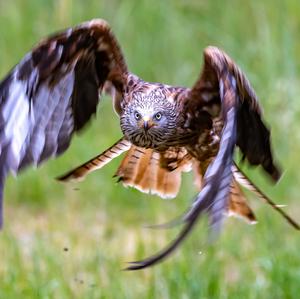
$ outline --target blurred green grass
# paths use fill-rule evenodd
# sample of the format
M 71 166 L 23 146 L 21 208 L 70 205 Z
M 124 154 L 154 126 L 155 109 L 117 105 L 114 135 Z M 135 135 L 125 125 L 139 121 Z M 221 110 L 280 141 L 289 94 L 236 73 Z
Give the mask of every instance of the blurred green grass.
M 148 196 L 131 189 L 124 189 L 111 178 L 117 166 L 118 161 L 91 175 L 81 184 L 60 185 L 53 178 L 105 149 L 121 136 L 117 117 L 113 114 L 110 100 L 106 97 L 100 105 L 97 118 L 80 136 L 75 138 L 69 151 L 57 160 L 48 162 L 36 171 L 31 169 L 24 172 L 16 180 L 10 176 L 5 189 L 5 227 L 0 236 L 0 298 L 232 298 L 299 298 L 300 275 L 299 234 L 288 226 L 278 215 L 249 195 L 259 219 L 257 226 L 248 226 L 237 219 L 228 219 L 220 239 L 212 246 L 206 245 L 205 221 L 202 222 L 176 254 L 162 264 L 144 271 L 131 273 L 121 271 L 125 261 L 141 258 L 156 251 L 176 235 L 176 231 L 153 231 L 142 228 L 143 224 L 161 222 L 180 214 L 189 204 L 195 193 L 191 186 L 191 175 L 186 176 L 179 197 L 173 201 L 163 201 L 153 196 Z M 202 49 L 208 45 L 215 45 L 223 48 L 244 70 L 258 94 L 265 111 L 265 118 L 272 129 L 274 151 L 285 172 L 277 187 L 270 185 L 257 169 L 247 169 L 250 176 L 276 201 L 289 204 L 286 210 L 300 220 L 300 210 L 298 201 L 300 175 L 298 170 L 300 142 L 300 107 L 299 102 L 300 54 L 300 2 L 296 0 L 282 1 L 220 1 L 189 0 L 163 1 L 120 1 L 24 0 L 0 1 L 0 76 L 4 76 L 39 39 L 52 32 L 92 18 L 104 18 L 110 23 L 124 51 L 130 70 L 148 81 L 159 81 L 171 84 L 191 86 L 199 73 L 202 62 Z

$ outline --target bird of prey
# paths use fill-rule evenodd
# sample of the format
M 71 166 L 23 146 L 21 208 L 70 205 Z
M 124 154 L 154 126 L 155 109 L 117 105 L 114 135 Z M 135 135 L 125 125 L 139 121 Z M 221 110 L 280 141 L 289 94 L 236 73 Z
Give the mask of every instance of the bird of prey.
M 203 214 L 208 215 L 211 231 L 216 232 L 220 230 L 224 215 L 235 214 L 255 223 L 255 216 L 248 204 L 239 185 L 246 187 L 263 199 L 284 216 L 298 230 L 298 224 L 287 215 L 258 189 L 242 172 L 232 158 L 237 147 L 250 165 L 260 165 L 275 183 L 280 177 L 280 172 L 272 156 L 269 130 L 262 121 L 262 112 L 255 93 L 246 77 L 230 57 L 216 47 L 207 47 L 204 51 L 204 63 L 200 76 L 191 88 L 177 87 L 144 81 L 129 71 L 118 43 L 108 24 L 103 20 L 95 19 L 48 37 L 31 50 L 10 72 L 0 84 L 0 179 L 1 221 L 2 225 L 2 202 L 5 179 L 9 172 L 16 174 L 29 165 L 37 165 L 50 158 L 62 154 L 69 146 L 73 134 L 81 130 L 95 112 L 102 92 L 106 90 L 112 94 L 114 108 L 120 119 L 120 125 L 123 137 L 103 153 L 59 178 L 63 181 L 82 178 L 88 173 L 103 166 L 122 153 L 127 152 L 115 174 L 124 185 L 135 187 L 142 191 L 166 197 L 175 197 L 180 187 L 181 172 L 193 170 L 200 191 L 188 210 L 178 221 L 183 227 L 177 238 L 166 248 L 145 260 L 134 262 L 127 268 L 131 270 L 144 268 L 160 261 L 173 252 L 189 233 Z

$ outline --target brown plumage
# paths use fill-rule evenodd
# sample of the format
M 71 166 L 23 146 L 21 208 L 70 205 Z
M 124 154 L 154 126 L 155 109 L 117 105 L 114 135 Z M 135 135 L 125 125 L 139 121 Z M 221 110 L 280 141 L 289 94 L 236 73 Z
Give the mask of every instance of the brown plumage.
M 117 157 L 130 148 L 131 144 L 123 138 L 117 142 L 109 148 L 100 154 L 72 170 L 62 176 L 58 177 L 57 176 L 57 180 L 62 181 L 79 181 L 83 180 L 85 176 L 91 172 L 101 168 L 107 164 L 113 159 Z
M 234 178 L 233 179 L 230 188 L 228 204 L 227 209 L 227 216 L 232 216 L 240 218 L 251 224 L 256 223 L 256 218 L 254 213 L 247 202 L 243 192 Z M 195 160 L 193 170 L 195 177 L 195 184 L 200 192 L 202 187 L 202 179 L 207 167 L 201 167 L 201 163 Z
M 116 175 L 123 184 L 124 185 L 134 187 L 143 192 L 154 194 L 158 195 L 163 198 L 174 198 L 180 190 L 181 180 L 181 175 L 182 171 L 189 171 L 191 167 L 191 157 L 186 154 L 179 163 L 178 159 L 172 170 L 166 165 L 166 156 L 168 155 L 168 151 L 161 153 L 156 152 L 152 149 L 144 149 L 134 146 L 132 146 L 121 163 L 116 173 Z
M 234 179 L 231 185 L 229 202 L 228 211 L 228 215 L 230 216 L 234 216 L 239 217 L 245 220 L 251 224 L 253 224 L 257 221 L 254 213 L 248 204 L 243 192 L 235 180 Z
M 133 187 L 142 192 L 156 195 L 167 199 L 176 197 L 180 189 L 182 172 L 187 172 L 194 169 L 195 183 L 200 192 L 203 173 L 198 165 L 198 161 L 195 160 L 183 150 L 179 153 L 175 153 L 170 150 L 163 153 L 156 152 L 152 149 L 146 149 L 135 146 L 122 139 L 111 147 L 87 162 L 74 169 L 57 179 L 61 181 L 79 181 L 84 179 L 90 172 L 100 169 L 125 151 L 127 152 L 115 174 L 119 181 L 126 187 Z M 249 206 L 243 193 L 235 180 L 233 180 L 230 192 L 227 214 L 229 216 L 235 216 L 243 219 L 250 223 L 256 223 L 255 215 Z M 169 165 L 166 157 L 172 157 L 172 166 Z
M 200 190 L 189 210 L 180 218 L 183 227 L 177 238 L 163 250 L 150 258 L 132 264 L 128 269 L 133 270 L 144 268 L 159 262 L 173 252 L 186 237 L 204 213 L 208 215 L 212 232 L 220 231 L 225 214 L 236 214 L 254 223 L 255 217 L 238 185 L 239 181 L 283 215 L 290 224 L 299 229 L 298 224 L 289 217 L 238 170 L 233 161 L 234 151 L 239 148 L 246 161 L 253 165 L 260 165 L 275 183 L 281 175 L 272 155 L 270 141 L 270 132 L 263 122 L 261 109 L 255 93 L 245 75 L 228 55 L 216 47 L 207 47 L 204 52 L 204 64 L 200 76 L 192 88 L 174 87 L 159 83 L 149 83 L 130 73 L 117 41 L 108 24 L 102 20 L 93 20 L 54 35 L 42 41 L 18 63 L 0 84 L 0 220 L 2 224 L 2 200 L 5 178 L 9 172 L 17 173 L 29 165 L 37 165 L 46 160 L 62 153 L 68 148 L 73 134 L 82 129 L 96 111 L 99 97 L 104 89 L 112 94 L 114 108 L 120 119 L 120 125 L 123 136 L 117 143 L 86 163 L 59 178 L 63 181 L 82 178 L 92 171 L 100 168 L 122 153 L 128 151 L 115 174 L 123 184 L 167 198 L 176 196 L 180 187 L 182 172 L 193 169 Z

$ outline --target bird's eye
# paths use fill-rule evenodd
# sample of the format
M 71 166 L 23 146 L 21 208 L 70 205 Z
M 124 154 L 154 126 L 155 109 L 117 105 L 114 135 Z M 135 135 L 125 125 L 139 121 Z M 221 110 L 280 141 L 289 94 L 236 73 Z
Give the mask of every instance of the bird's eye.
M 140 113 L 136 112 L 135 111 L 134 116 L 136 120 L 140 120 L 141 118 L 141 117 Z
M 158 112 L 159 113 L 156 113 L 154 117 L 155 117 L 156 120 L 160 120 L 162 116 L 162 113 Z

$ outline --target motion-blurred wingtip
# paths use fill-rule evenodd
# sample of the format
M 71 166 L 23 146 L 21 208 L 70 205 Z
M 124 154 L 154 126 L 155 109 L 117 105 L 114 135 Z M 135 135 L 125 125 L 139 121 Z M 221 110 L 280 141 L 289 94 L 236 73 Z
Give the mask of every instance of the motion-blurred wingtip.
M 279 182 L 283 175 L 283 173 L 278 167 L 274 166 L 273 165 L 274 169 L 273 167 L 273 172 L 271 173 L 271 177 L 274 182 L 277 183 Z
M 142 227 L 149 229 L 170 229 L 175 227 L 184 223 L 185 221 L 183 217 L 178 217 L 168 222 L 159 224 L 145 225 Z
M 63 183 L 72 182 L 79 182 L 84 180 L 84 177 L 78 177 L 73 174 L 68 174 L 70 173 L 63 175 L 62 175 L 55 178 L 55 180 L 56 180 Z
M 132 262 L 128 262 L 126 263 L 130 265 L 129 266 L 125 268 L 121 269 L 124 271 L 130 271 L 139 270 L 145 268 L 145 265 L 140 261 L 130 261 Z

